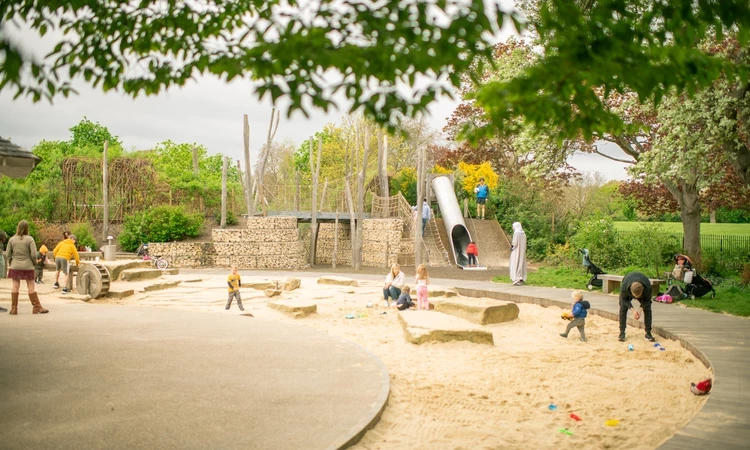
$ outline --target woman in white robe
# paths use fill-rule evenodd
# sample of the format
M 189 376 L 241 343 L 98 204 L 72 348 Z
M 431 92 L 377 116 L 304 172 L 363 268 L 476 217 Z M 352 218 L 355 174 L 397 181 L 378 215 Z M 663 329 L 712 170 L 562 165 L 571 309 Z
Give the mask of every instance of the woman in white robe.
M 527 241 L 525 233 L 519 221 L 512 224 L 514 230 L 511 245 L 511 250 L 509 269 L 511 279 L 514 285 L 521 285 L 525 280 L 527 275 L 526 252 Z

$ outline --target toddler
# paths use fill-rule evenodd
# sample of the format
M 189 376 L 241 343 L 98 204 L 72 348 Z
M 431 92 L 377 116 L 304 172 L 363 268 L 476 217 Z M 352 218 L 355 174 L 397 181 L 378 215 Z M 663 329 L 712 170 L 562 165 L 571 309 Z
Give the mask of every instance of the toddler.
M 417 307 L 418 310 L 429 310 L 428 291 L 429 280 L 429 276 L 425 264 L 420 264 L 417 269 L 416 281 L 417 285 L 417 300 L 418 298 Z
M 238 307 L 242 312 L 244 309 L 240 295 L 241 279 L 236 266 L 231 266 L 231 272 L 227 279 L 228 287 L 228 298 L 227 303 L 225 309 L 228 310 L 230 309 L 232 301 L 236 298 Z
M 414 306 L 414 304 L 410 296 L 410 287 L 405 285 L 396 303 L 398 310 L 405 310 L 410 308 Z
M 466 252 L 468 257 L 469 267 L 477 267 L 477 262 L 478 250 L 476 245 L 474 241 L 472 241 L 467 245 Z
M 559 335 L 567 339 L 569 333 L 573 327 L 577 327 L 579 331 L 581 341 L 585 342 L 586 340 L 584 328 L 585 324 L 585 319 L 587 316 L 587 311 L 590 307 L 590 303 L 583 300 L 583 292 L 579 290 L 574 290 L 571 295 L 572 301 L 572 312 L 573 320 L 568 325 L 565 332 Z

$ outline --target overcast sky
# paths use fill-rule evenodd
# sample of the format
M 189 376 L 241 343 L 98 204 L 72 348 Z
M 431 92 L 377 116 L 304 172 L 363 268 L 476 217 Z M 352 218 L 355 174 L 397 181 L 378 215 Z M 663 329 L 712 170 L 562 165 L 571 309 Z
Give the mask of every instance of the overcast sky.
M 9 137 L 17 144 L 29 149 L 42 140 L 69 140 L 69 129 L 80 121 L 84 116 L 107 127 L 113 134 L 119 137 L 127 149 L 148 149 L 166 140 L 204 145 L 210 153 L 221 153 L 242 161 L 243 141 L 242 120 L 243 114 L 248 114 L 251 131 L 251 144 L 253 162 L 257 160 L 256 156 L 265 139 L 271 110 L 270 101 L 261 102 L 251 93 L 248 81 L 237 81 L 227 84 L 215 78 L 207 77 L 157 96 L 132 98 L 116 93 L 105 93 L 86 87 L 81 88 L 77 96 L 55 98 L 53 105 L 45 101 L 34 103 L 24 98 L 13 100 L 10 91 L 0 92 L 0 136 Z M 316 111 L 308 120 L 300 112 L 287 119 L 283 114 L 276 141 L 289 139 L 299 144 L 331 121 L 339 121 L 343 112 L 328 114 Z M 570 161 L 579 171 L 599 171 L 609 179 L 626 179 L 623 165 L 594 155 L 578 155 Z M 432 106 L 430 118 L 434 129 L 441 129 L 457 104 L 449 99 L 445 99 Z

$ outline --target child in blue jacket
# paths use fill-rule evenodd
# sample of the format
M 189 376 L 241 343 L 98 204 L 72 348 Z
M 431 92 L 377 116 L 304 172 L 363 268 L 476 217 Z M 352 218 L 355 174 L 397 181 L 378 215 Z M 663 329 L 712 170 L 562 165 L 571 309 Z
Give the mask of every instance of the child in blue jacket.
M 590 302 L 583 300 L 583 292 L 579 290 L 574 290 L 571 295 L 572 301 L 572 320 L 568 325 L 565 332 L 559 335 L 567 339 L 569 333 L 573 327 L 577 327 L 580 334 L 580 340 L 584 342 L 586 341 L 585 333 L 584 329 L 585 325 L 585 319 L 587 316 L 587 311 L 590 307 Z

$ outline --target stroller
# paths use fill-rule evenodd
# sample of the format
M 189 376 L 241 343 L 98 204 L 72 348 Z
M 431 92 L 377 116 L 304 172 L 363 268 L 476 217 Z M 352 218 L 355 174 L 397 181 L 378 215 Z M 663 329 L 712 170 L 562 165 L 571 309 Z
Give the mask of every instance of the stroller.
M 699 275 L 694 268 L 691 260 L 688 256 L 680 254 L 676 254 L 673 258 L 675 262 L 675 266 L 667 281 L 670 286 L 668 290 L 667 294 L 676 299 L 688 298 L 693 299 L 701 297 L 711 292 L 711 298 L 715 298 L 716 293 L 711 282 Z M 677 285 L 672 282 L 679 281 L 684 283 L 685 286 L 683 290 Z M 683 260 L 683 264 L 679 264 L 678 260 Z
M 607 274 L 590 261 L 590 254 L 588 249 L 579 249 L 579 253 L 581 253 L 583 258 L 582 264 L 592 276 L 587 283 L 587 287 L 590 291 L 594 287 L 602 287 L 603 281 L 597 277 L 600 275 Z

